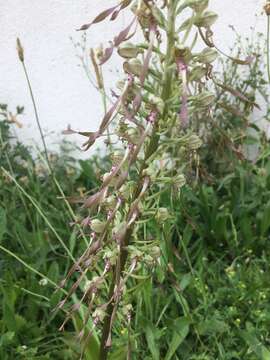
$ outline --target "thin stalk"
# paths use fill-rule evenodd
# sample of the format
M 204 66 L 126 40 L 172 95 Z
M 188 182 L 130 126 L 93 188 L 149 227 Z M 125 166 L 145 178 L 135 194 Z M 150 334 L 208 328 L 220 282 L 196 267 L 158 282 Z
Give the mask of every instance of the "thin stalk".
M 0 244 L 0 249 L 6 253 L 14 258 L 29 270 L 42 278 L 47 280 L 53 287 L 58 288 L 58 285 L 53 281 L 45 275 L 41 273 L 37 270 L 28 264 L 23 260 L 15 254 L 1 245 Z M 62 292 L 67 293 L 65 290 L 61 289 Z
M 76 217 L 70 205 L 66 199 L 62 188 L 54 175 L 54 173 L 50 163 L 47 147 L 44 134 L 41 125 L 38 112 L 36 103 L 30 80 L 25 63 L 24 58 L 20 58 L 23 68 L 31 98 L 34 110 L 36 122 L 38 127 L 43 146 L 44 151 L 47 165 L 50 173 L 55 184 L 58 190 L 63 198 L 69 212 L 73 220 L 76 224 L 76 227 L 78 227 L 81 235 L 83 238 L 86 246 L 88 246 L 89 245 L 87 240 L 83 232 L 83 231 L 79 225 L 76 221 Z
M 31 84 L 28 74 L 26 66 L 24 61 L 20 62 L 22 63 L 23 70 L 27 81 L 28 88 L 30 93 L 31 99 L 33 105 L 35 116 L 36 121 L 39 131 L 43 146 L 46 159 L 46 160 L 51 171 L 52 173 L 52 170 L 49 159 L 47 147 L 45 140 L 39 117 L 35 100 Z
M 76 263 L 76 261 L 72 254 L 60 236 L 55 229 L 46 216 L 35 201 L 21 186 L 16 180 L 5 168 L 1 167 L 1 169 L 15 184 L 18 188 L 30 201 L 34 206 L 43 219 L 55 236 L 67 253 L 72 261 L 75 263 Z

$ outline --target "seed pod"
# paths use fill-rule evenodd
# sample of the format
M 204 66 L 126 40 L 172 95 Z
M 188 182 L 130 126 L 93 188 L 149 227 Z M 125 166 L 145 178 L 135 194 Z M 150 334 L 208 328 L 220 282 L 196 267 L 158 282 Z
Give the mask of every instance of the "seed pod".
M 92 230 L 97 233 L 102 233 L 105 227 L 105 223 L 97 219 L 93 219 L 91 222 L 91 226 L 90 224 Z
M 205 64 L 209 64 L 216 60 L 218 56 L 218 52 L 214 49 L 209 48 L 206 48 L 197 56 L 197 60 L 201 63 Z
M 132 74 L 136 76 L 140 76 L 143 70 L 143 66 L 142 62 L 138 59 L 135 58 L 125 62 L 124 61 L 123 68 L 126 73 Z
M 190 150 L 196 150 L 201 147 L 202 143 L 201 139 L 196 135 L 194 134 L 190 136 L 189 140 L 187 145 Z
M 179 190 L 182 187 L 186 184 L 186 179 L 184 175 L 182 174 L 177 175 L 174 179 L 174 184 Z
M 118 54 L 122 57 L 127 59 L 136 58 L 140 51 L 140 49 L 133 44 L 129 42 L 127 42 L 122 44 L 121 44 L 118 49 Z
M 156 220 L 159 222 L 163 222 L 167 220 L 170 216 L 169 212 L 167 208 L 162 207 L 158 209 L 156 216 Z
M 212 26 L 215 22 L 217 20 L 218 16 L 217 14 L 211 11 L 204 11 L 203 13 L 195 17 L 194 22 L 195 25 L 199 27 L 203 27 L 208 28 Z

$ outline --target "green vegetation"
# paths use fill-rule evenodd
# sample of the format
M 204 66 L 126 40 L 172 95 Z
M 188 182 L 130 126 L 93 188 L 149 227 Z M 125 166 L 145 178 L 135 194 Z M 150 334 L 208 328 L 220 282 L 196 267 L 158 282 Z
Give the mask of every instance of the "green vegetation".
M 114 131 L 123 146 L 126 155 L 113 147 L 108 136 L 108 148 L 115 156 L 95 156 L 88 160 L 77 160 L 72 157 L 73 146 L 68 142 L 62 142 L 59 153 L 49 153 L 44 140 L 43 150 L 36 154 L 19 142 L 12 130 L 24 108 L 17 108 L 17 114 L 11 114 L 6 105 L 0 106 L 0 318 L 0 360 L 44 360 L 49 359 L 69 360 L 81 357 L 87 360 L 107 359 L 116 360 L 270 360 L 270 146 L 265 134 L 255 123 L 250 122 L 258 94 L 268 102 L 268 90 L 262 67 L 260 40 L 243 42 L 238 38 L 239 52 L 220 62 L 219 71 L 214 71 L 209 62 L 218 53 L 208 52 L 209 59 L 202 65 L 197 64 L 205 53 L 192 55 L 176 47 L 177 69 L 170 45 L 164 58 L 160 50 L 154 47 L 150 33 L 149 45 L 137 46 L 122 44 L 119 52 L 138 55 L 148 48 L 148 55 L 155 52 L 161 64 L 152 67 L 145 61 L 138 91 L 136 73 L 128 76 L 128 86 L 120 96 L 122 114 L 137 108 L 134 114 L 135 122 L 132 126 L 121 117 Z M 203 13 L 209 2 L 187 1 L 197 15 L 183 27 L 187 38 L 192 24 L 207 19 L 206 30 L 217 17 L 212 12 Z M 157 25 L 168 30 L 169 43 L 174 44 L 174 17 L 184 9 L 164 0 L 172 16 L 166 20 L 160 12 L 154 13 Z M 106 93 L 97 54 L 91 51 L 91 58 L 105 104 Z M 98 133 L 80 133 L 88 138 L 86 148 L 106 131 L 110 120 L 106 114 Z M 207 71 L 195 81 L 186 78 L 188 68 Z M 188 128 L 177 128 L 178 111 L 184 103 L 183 120 L 188 122 Z M 110 15 L 117 17 L 117 6 L 100 15 L 100 21 Z M 133 59 L 125 63 L 125 68 L 137 69 L 138 63 Z M 147 17 L 137 11 L 139 19 L 147 31 Z M 27 76 L 22 47 L 18 41 L 19 55 Z M 83 256 L 92 239 L 97 249 Z M 107 191 L 95 202 L 92 194 L 99 194 L 98 189 Z M 169 70 L 163 74 L 164 84 L 160 81 L 164 61 Z M 161 98 L 153 97 L 150 90 L 154 88 Z M 127 185 L 124 192 L 117 181 Z M 188 86 L 192 87 L 193 95 L 188 95 Z M 69 127 L 65 132 L 69 134 L 75 132 Z M 121 7 L 130 6 L 126 0 Z M 178 78 L 172 76 L 179 69 Z M 205 81 L 212 78 L 211 86 Z M 97 242 L 100 236 L 104 243 Z

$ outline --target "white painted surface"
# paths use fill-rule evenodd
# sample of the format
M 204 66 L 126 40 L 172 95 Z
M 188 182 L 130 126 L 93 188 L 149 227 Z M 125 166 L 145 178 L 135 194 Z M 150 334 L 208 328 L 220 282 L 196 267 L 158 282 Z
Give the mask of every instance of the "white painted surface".
M 61 131 L 69 124 L 74 128 L 82 130 L 96 130 L 102 114 L 102 104 L 99 94 L 89 83 L 82 69 L 78 66 L 79 60 L 75 55 L 75 50 L 69 36 L 71 36 L 78 41 L 82 35 L 74 30 L 91 19 L 102 10 L 115 4 L 116 0 L 0 0 L 0 103 L 7 103 L 12 110 L 18 105 L 25 105 L 25 114 L 20 118 L 24 125 L 23 130 L 16 130 L 19 135 L 26 143 L 39 142 L 39 137 L 36 125 L 34 121 L 34 115 L 23 72 L 16 53 L 16 37 L 20 37 L 25 50 L 25 58 L 38 106 L 42 126 L 49 135 L 48 140 L 51 145 L 59 139 Z M 219 13 L 219 19 L 214 28 L 215 32 L 215 40 L 225 52 L 233 43 L 235 37 L 227 25 L 234 25 L 237 30 L 246 37 L 250 34 L 250 27 L 254 26 L 257 31 L 265 32 L 266 24 L 266 17 L 260 13 L 265 0 L 210 0 L 210 8 Z M 122 29 L 127 20 L 123 14 L 115 24 L 106 22 L 95 26 L 88 31 L 88 44 L 94 47 L 111 39 L 116 32 Z M 107 88 L 113 87 L 117 73 L 117 57 L 112 62 L 104 68 Z

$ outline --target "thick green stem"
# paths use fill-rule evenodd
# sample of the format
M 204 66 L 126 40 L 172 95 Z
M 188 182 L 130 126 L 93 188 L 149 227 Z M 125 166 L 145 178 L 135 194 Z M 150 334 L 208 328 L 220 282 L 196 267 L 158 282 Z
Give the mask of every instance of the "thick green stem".
M 164 111 L 162 115 L 163 120 L 167 116 L 168 112 L 167 101 L 171 95 L 171 86 L 173 73 L 170 65 L 173 63 L 175 35 L 176 0 L 171 0 L 168 6 L 168 18 L 167 41 L 167 48 L 165 62 L 165 70 L 163 80 L 163 87 L 161 97 L 165 104 Z M 139 172 L 138 181 L 137 185 L 132 198 L 132 202 L 136 200 L 141 190 L 143 177 L 142 175 L 143 171 L 147 166 L 147 161 L 152 154 L 158 149 L 159 141 L 159 135 L 157 134 L 158 126 L 158 121 L 156 121 L 149 144 L 146 149 L 144 161 Z M 100 349 L 99 360 L 107 360 L 108 352 L 109 350 L 106 344 L 110 331 L 110 326 L 114 307 L 114 303 L 112 301 L 108 307 L 106 312 L 107 314 L 104 320 Z M 121 248 L 120 259 L 120 273 L 122 273 L 126 264 L 128 254 L 126 249 L 130 242 L 132 235 L 133 229 L 129 228 L 126 234 Z M 114 294 L 117 276 L 115 269 L 109 292 L 108 299 L 111 299 Z

